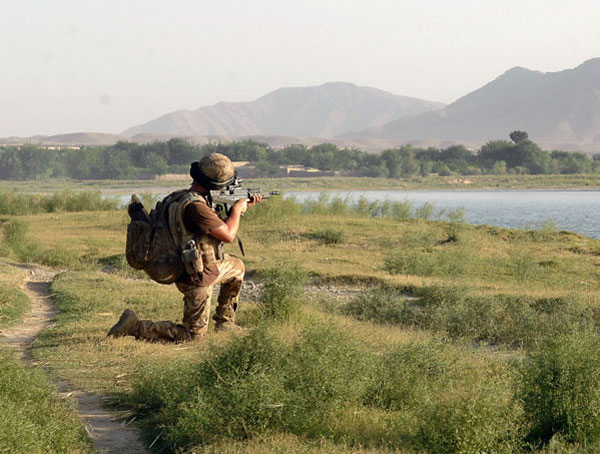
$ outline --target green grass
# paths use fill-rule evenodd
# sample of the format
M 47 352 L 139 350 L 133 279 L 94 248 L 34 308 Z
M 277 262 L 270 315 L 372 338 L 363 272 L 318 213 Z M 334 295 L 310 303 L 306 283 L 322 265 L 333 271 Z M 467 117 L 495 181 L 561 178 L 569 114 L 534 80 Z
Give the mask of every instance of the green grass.
M 5 351 L 0 350 L 0 405 L 0 452 L 16 454 L 83 454 L 92 452 L 83 426 L 76 414 L 75 409 L 71 404 L 60 399 L 41 370 L 26 368 Z
M 259 315 L 264 321 L 277 321 L 288 320 L 298 313 L 303 303 L 302 299 L 304 287 L 307 279 L 307 273 L 296 265 L 290 264 L 282 264 L 282 266 L 265 270 L 261 274 L 264 285 L 261 291 L 258 309 Z
M 343 232 L 339 230 L 329 229 L 325 229 L 323 230 L 319 230 L 308 232 L 304 235 L 306 238 L 313 239 L 323 244 L 329 245 L 340 244 L 344 242 L 344 236 Z
M 25 269 L 13 267 L 3 261 L 0 261 L 0 328 L 6 327 L 18 324 L 29 309 L 31 305 L 29 298 L 21 291 L 20 286 L 28 273 Z
M 359 320 L 437 331 L 454 338 L 461 338 L 489 344 L 507 344 L 517 346 L 532 346 L 541 336 L 556 335 L 566 332 L 581 330 L 598 324 L 598 312 L 588 307 L 574 295 L 550 298 L 535 298 L 528 296 L 516 296 L 503 294 L 487 295 L 469 295 L 465 289 L 450 287 L 433 287 L 421 287 L 416 290 L 416 299 L 410 299 L 394 290 L 383 288 L 373 290 L 358 296 L 341 307 L 340 311 Z
M 20 291 L 18 287 L 0 282 L 0 327 L 4 327 L 16 324 L 21 320 L 23 316 L 30 308 L 30 301 L 28 297 Z
M 108 198 L 103 198 L 99 191 L 87 191 L 73 192 L 65 190 L 61 192 L 57 192 L 51 195 L 39 195 L 24 194 L 17 192 L 0 192 L 0 215 L 20 215 L 44 213 L 84 211 L 104 211 L 113 210 L 117 208 L 119 204 L 116 199 Z
M 123 259 L 126 219 L 124 211 L 60 213 L 5 217 L 0 251 L 14 259 L 26 259 L 28 250 L 36 261 L 53 259 L 71 268 L 54 279 L 51 292 L 61 311 L 56 321 L 34 344 L 33 355 L 78 387 L 110 395 L 116 406 L 135 408 L 150 440 L 162 432 L 161 441 L 194 452 L 395 452 L 440 453 L 523 452 L 568 453 L 596 447 L 595 428 L 579 395 L 595 410 L 596 391 L 593 379 L 584 379 L 583 370 L 595 372 L 594 341 L 588 349 L 577 339 L 594 338 L 600 315 L 600 241 L 546 227 L 540 230 L 519 230 L 462 224 L 460 213 L 444 214 L 446 221 L 432 221 L 429 207 L 416 217 L 415 206 L 360 203 L 354 206 L 341 200 L 318 200 L 308 207 L 276 198 L 249 211 L 242 224 L 248 274 L 261 286 L 250 302 L 243 296 L 238 322 L 247 329 L 240 335 L 210 332 L 204 341 L 179 346 L 138 342 L 131 338 L 109 339 L 104 335 L 125 308 L 134 309 L 142 319 L 179 321 L 182 313 L 181 294 L 172 286 L 160 286 L 129 270 Z M 557 375 L 564 376 L 557 389 L 531 385 Z M 567 423 L 544 422 L 541 414 L 561 415 L 571 412 Z M 547 336 L 561 341 L 564 347 L 541 348 Z M 328 288 L 328 304 L 318 304 Z M 236 245 L 227 245 L 227 252 L 236 253 Z
M 588 444 L 598 443 L 600 436 L 600 361 L 598 354 L 600 347 L 600 337 L 595 329 L 590 328 L 546 337 L 532 350 L 530 360 L 523 363 L 520 397 L 523 401 L 530 431 L 529 436 L 533 442 L 547 442 L 558 433 L 563 440 L 571 443 Z

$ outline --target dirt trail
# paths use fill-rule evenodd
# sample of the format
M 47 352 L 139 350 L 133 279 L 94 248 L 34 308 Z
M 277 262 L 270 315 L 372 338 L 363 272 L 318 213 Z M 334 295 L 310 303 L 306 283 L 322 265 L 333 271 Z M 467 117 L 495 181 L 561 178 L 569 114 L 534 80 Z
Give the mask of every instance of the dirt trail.
M 78 406 L 78 413 L 84 424 L 95 449 L 98 453 L 109 454 L 136 454 L 149 452 L 141 441 L 139 431 L 123 413 L 106 409 L 102 404 L 102 397 L 76 389 L 66 381 L 59 381 L 59 392 L 65 398 L 76 399 Z M 32 307 L 20 326 L 5 329 L 0 331 L 0 341 L 19 352 L 22 360 L 27 363 L 33 365 L 30 348 L 42 331 L 52 324 L 54 318 L 58 312 L 52 302 L 49 289 L 56 272 L 34 266 L 11 264 L 28 270 L 29 275 L 23 283 L 22 290 L 30 297 Z

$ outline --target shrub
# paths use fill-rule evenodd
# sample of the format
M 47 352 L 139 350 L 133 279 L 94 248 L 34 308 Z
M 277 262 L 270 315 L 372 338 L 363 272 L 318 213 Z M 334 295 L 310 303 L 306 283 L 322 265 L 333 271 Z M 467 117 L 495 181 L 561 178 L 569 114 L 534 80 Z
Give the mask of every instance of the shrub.
M 314 231 L 304 234 L 305 237 L 316 240 L 326 245 L 333 244 L 339 244 L 344 242 L 344 234 L 342 231 L 329 228 L 322 230 Z
M 367 405 L 390 410 L 402 411 L 414 406 L 420 407 L 421 400 L 431 394 L 433 388 L 448 377 L 449 372 L 453 370 L 458 359 L 458 354 L 456 349 L 449 348 L 447 344 L 437 341 L 400 345 L 393 347 L 380 356 L 364 396 L 364 403 Z
M 424 448 L 426 452 L 433 454 L 441 453 L 450 454 L 479 454 L 483 453 L 508 454 L 518 452 L 522 443 L 521 408 L 512 399 L 511 379 L 507 377 L 497 376 L 484 380 L 474 379 L 460 389 L 440 389 L 437 398 L 423 403 L 416 443 Z
M 406 297 L 393 290 L 382 288 L 378 288 L 359 295 L 341 307 L 341 313 L 351 316 L 359 320 L 368 321 L 383 324 L 400 324 L 405 320 L 404 312 Z
M 3 225 L 2 234 L 3 232 L 3 248 L 9 255 L 14 254 L 19 261 L 24 262 L 29 262 L 34 261 L 38 258 L 40 251 L 39 245 L 28 238 L 27 233 L 29 229 L 29 223 L 20 219 L 13 219 Z
M 444 341 L 433 340 L 428 342 L 394 346 L 382 355 L 373 373 L 365 394 L 365 404 L 387 410 L 391 421 L 402 423 L 402 418 L 412 415 L 414 430 L 407 441 L 417 452 L 442 453 L 513 453 L 522 440 L 522 408 L 513 398 L 514 373 L 505 364 L 482 361 L 470 349 L 461 348 Z
M 593 324 L 593 313 L 587 310 L 579 300 L 572 296 L 548 299 L 548 298 L 537 299 L 525 296 L 502 295 L 470 296 L 463 289 L 448 287 L 425 287 L 416 291 L 420 299 L 407 310 L 406 317 L 418 326 L 446 332 L 453 337 L 466 337 L 473 340 L 494 343 L 506 343 L 520 346 L 525 345 L 532 345 L 541 333 L 553 333 L 557 334 Z
M 302 269 L 295 265 L 286 264 L 278 268 L 274 268 L 268 269 L 261 273 L 264 281 L 264 285 L 261 293 L 259 306 L 261 315 L 266 319 L 275 320 L 284 320 L 288 319 L 297 312 L 301 303 L 301 297 L 307 277 L 307 273 Z
M 97 211 L 116 210 L 119 205 L 119 201 L 115 198 L 106 198 L 98 191 L 82 191 L 78 192 L 62 191 L 49 195 L 27 194 L 21 194 L 14 192 L 0 192 L 0 214 L 17 215 L 35 214 L 62 211 Z
M 447 249 L 435 248 L 430 248 L 394 251 L 387 255 L 384 261 L 384 269 L 392 274 L 404 274 L 422 276 L 431 276 L 454 277 L 465 275 L 470 272 L 472 268 L 473 258 L 467 250 L 459 246 L 453 246 Z
M 255 329 L 243 336 L 235 336 L 225 345 L 213 344 L 199 364 L 180 362 L 169 366 L 149 365 L 136 376 L 132 401 L 139 410 L 150 417 L 152 422 L 163 427 L 167 436 L 179 447 L 191 444 L 208 444 L 218 436 L 225 438 L 244 439 L 274 430 L 288 431 L 294 434 L 319 436 L 331 429 L 330 415 L 358 403 L 363 392 L 361 385 L 363 353 L 344 333 L 334 328 L 318 324 L 312 324 L 304 329 L 292 343 L 283 343 L 267 329 Z
M 357 201 L 354 206 L 354 212 L 358 215 L 362 216 L 375 217 L 379 215 L 381 211 L 380 206 L 382 202 L 376 201 L 369 202 L 365 197 L 361 196 Z
M 343 199 L 340 197 L 334 197 L 329 204 L 328 209 L 328 213 L 334 215 L 344 215 L 348 213 L 351 209 L 350 205 L 350 201 L 348 197 Z
M 588 329 L 544 338 L 532 351 L 528 360 L 523 365 L 521 371 L 521 386 L 520 395 L 530 427 L 530 437 L 532 441 L 547 441 L 557 434 L 570 443 L 590 443 L 598 440 L 600 435 L 600 358 L 600 337 L 595 330 Z
M 431 203 L 430 202 L 426 202 L 415 210 L 415 217 L 418 219 L 428 219 L 432 218 L 435 210 L 435 206 Z
M 447 220 L 451 223 L 460 223 L 465 222 L 465 213 L 466 211 L 464 207 L 459 207 L 455 209 L 447 211 L 446 216 Z
M 433 286 L 416 289 L 417 299 L 408 298 L 397 291 L 383 288 L 375 289 L 358 296 L 341 307 L 341 312 L 360 320 L 366 320 L 383 324 L 388 323 L 443 332 L 453 338 L 463 337 L 479 342 L 502 343 L 520 346 L 532 345 L 542 332 L 558 334 L 594 325 L 597 317 L 593 310 L 587 309 L 581 301 L 573 296 L 537 299 L 525 296 L 500 295 L 470 296 L 463 288 Z
M 391 208 L 391 217 L 398 221 L 405 221 L 411 218 L 411 214 L 413 211 L 413 203 L 410 201 L 405 201 L 403 202 L 394 202 Z

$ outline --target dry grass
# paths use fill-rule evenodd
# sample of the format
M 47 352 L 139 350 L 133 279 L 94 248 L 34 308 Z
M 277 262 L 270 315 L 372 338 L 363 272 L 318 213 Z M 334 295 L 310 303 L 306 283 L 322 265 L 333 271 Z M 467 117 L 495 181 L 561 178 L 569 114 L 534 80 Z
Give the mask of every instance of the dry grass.
M 308 271 L 310 282 L 326 287 L 351 285 L 361 292 L 379 286 L 410 294 L 425 287 L 461 288 L 472 298 L 492 298 L 501 294 L 526 298 L 572 298 L 590 310 L 592 319 L 598 311 L 600 241 L 578 235 L 546 231 L 521 231 L 421 220 L 402 221 L 347 215 L 272 213 L 267 216 L 246 216 L 241 232 L 247 255 L 245 262 L 251 278 L 260 279 L 260 272 L 292 262 Z M 268 331 L 289 349 L 308 325 L 330 324 L 360 346 L 372 362 L 396 349 L 432 346 L 432 363 L 438 358 L 456 358 L 451 370 L 411 391 L 423 397 L 423 405 L 408 401 L 405 411 L 365 406 L 357 400 L 349 411 L 329 414 L 331 425 L 324 426 L 321 436 L 265 432 L 243 441 L 217 437 L 205 450 L 215 453 L 264 452 L 320 453 L 325 452 L 410 452 L 417 444 L 422 451 L 436 452 L 450 438 L 454 444 L 447 452 L 473 452 L 452 439 L 451 432 L 465 437 L 473 447 L 499 446 L 485 434 L 492 433 L 520 412 L 508 402 L 512 387 L 511 363 L 524 353 L 507 345 L 474 344 L 473 338 L 457 336 L 449 340 L 446 332 L 408 325 L 404 327 L 353 320 L 335 309 L 346 300 L 323 301 L 323 297 L 306 295 L 300 313 L 281 323 L 269 326 Z M 124 250 L 126 215 L 121 211 L 98 213 L 72 213 L 29 216 L 24 218 L 30 227 L 28 238 L 42 250 L 63 250 L 76 266 L 58 276 L 51 289 L 62 312 L 55 323 L 34 346 L 35 359 L 51 364 L 56 373 L 84 389 L 110 394 L 122 406 L 134 385 L 133 377 L 149 364 L 167 368 L 181 361 L 194 365 L 202 362 L 210 345 L 229 345 L 230 335 L 210 333 L 206 340 L 180 346 L 140 343 L 131 338 L 108 339 L 104 336 L 124 308 L 132 308 L 143 318 L 180 321 L 182 311 L 181 294 L 172 286 L 162 286 L 128 273 L 120 260 Z M 239 322 L 250 329 L 260 325 L 257 305 L 243 301 Z M 329 245 L 310 234 L 328 229 L 343 233 L 343 242 Z M 487 414 L 491 423 L 481 422 L 481 432 L 466 430 L 461 420 Z M 447 416 L 448 438 L 438 439 L 435 430 Z M 487 397 L 496 390 L 503 398 L 497 402 Z M 228 245 L 228 252 L 239 254 L 235 246 Z M 18 280 L 23 277 L 17 272 L 10 279 Z M 116 273 L 100 272 L 108 266 Z

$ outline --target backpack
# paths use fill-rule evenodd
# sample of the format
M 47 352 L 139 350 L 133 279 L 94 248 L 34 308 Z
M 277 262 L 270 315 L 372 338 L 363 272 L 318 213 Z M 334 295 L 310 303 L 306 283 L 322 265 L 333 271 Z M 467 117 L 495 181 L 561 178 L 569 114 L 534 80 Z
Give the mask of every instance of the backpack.
M 131 220 L 127 227 L 126 248 L 126 258 L 129 265 L 135 269 L 142 270 L 153 280 L 162 284 L 171 284 L 187 270 L 182 258 L 183 247 L 188 247 L 194 236 L 183 227 L 183 211 L 188 204 L 195 201 L 204 200 L 201 195 L 187 190 L 181 190 L 172 193 L 156 204 L 155 208 L 148 214 L 136 195 L 133 193 L 128 209 Z M 191 246 L 195 247 L 193 241 Z

